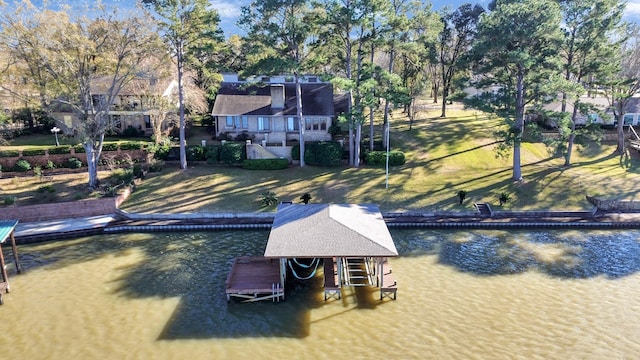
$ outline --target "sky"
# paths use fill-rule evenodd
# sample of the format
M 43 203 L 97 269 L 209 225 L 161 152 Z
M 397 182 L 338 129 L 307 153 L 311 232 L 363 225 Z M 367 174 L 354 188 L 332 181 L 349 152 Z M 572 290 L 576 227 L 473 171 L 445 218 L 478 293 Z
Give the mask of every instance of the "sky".
M 238 28 L 235 23 L 240 15 L 241 11 L 241 7 L 250 4 L 252 0 L 210 0 L 213 7 L 217 9 L 221 19 L 221 24 L 226 36 L 239 33 L 245 33 L 242 29 Z M 486 8 L 490 0 L 482 0 L 478 1 L 470 0 L 432 0 L 432 8 L 437 11 L 445 7 L 456 8 L 464 3 L 478 3 Z M 624 19 L 628 21 L 636 22 L 640 22 L 640 0 L 627 0 L 627 4 Z
M 235 24 L 241 13 L 241 7 L 250 4 L 252 0 L 209 0 L 214 8 L 217 9 L 221 20 L 221 27 L 227 37 L 234 34 L 244 34 L 244 31 Z M 463 3 L 478 3 L 485 7 L 491 0 L 431 0 L 434 10 L 440 10 L 444 7 L 456 8 Z M 628 0 L 624 17 L 626 21 L 640 22 L 640 0 Z M 44 2 L 53 3 L 59 2 L 72 4 L 77 3 L 86 3 L 86 0 L 31 0 L 37 7 Z M 108 5 L 117 5 L 122 8 L 132 6 L 134 0 L 101 0 Z

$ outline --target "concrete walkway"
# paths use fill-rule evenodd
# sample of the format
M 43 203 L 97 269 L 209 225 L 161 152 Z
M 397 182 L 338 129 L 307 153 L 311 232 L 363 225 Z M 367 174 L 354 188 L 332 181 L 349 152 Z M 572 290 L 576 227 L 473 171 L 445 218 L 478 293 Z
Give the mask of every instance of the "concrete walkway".
M 67 238 L 87 234 L 93 234 L 102 233 L 104 228 L 110 223 L 116 221 L 117 219 L 115 214 L 80 218 L 53 220 L 36 222 L 18 223 L 14 235 L 16 239 L 19 243 L 24 243 L 24 240 L 29 240 L 32 242 L 60 238 Z

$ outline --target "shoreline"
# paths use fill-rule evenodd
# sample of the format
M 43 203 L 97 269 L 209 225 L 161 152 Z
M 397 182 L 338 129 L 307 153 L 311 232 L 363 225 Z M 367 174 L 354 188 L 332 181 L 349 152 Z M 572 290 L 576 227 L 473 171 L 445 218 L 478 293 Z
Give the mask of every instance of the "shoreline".
M 270 229 L 275 213 L 202 213 L 156 214 L 130 213 L 118 209 L 115 214 L 81 218 L 76 218 L 18 224 L 15 235 L 17 244 L 25 244 L 95 235 L 134 232 L 206 231 L 227 230 L 247 230 Z M 490 216 L 474 212 L 382 212 L 383 217 L 389 228 L 471 229 L 583 228 L 588 229 L 640 229 L 640 212 L 635 211 L 619 212 L 582 211 L 494 211 Z

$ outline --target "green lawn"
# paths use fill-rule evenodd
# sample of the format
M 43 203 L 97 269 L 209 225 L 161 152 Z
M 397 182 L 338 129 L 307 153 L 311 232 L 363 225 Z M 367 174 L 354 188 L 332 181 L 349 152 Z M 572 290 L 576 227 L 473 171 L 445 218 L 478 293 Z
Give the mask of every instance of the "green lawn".
M 375 203 L 384 211 L 406 210 L 425 211 L 445 210 L 464 211 L 472 210 L 472 202 L 490 202 L 497 208 L 499 194 L 506 191 L 512 200 L 504 205 L 504 209 L 533 210 L 588 210 L 593 207 L 585 200 L 585 195 L 596 195 L 605 198 L 632 200 L 637 198 L 640 190 L 639 161 L 637 154 L 622 159 L 611 155 L 615 148 L 614 144 L 595 145 L 584 151 L 574 151 L 573 166 L 562 168 L 563 160 L 550 158 L 544 145 L 540 143 L 525 143 L 522 148 L 523 182 L 512 182 L 512 158 L 496 158 L 494 132 L 502 123 L 497 119 L 476 114 L 472 111 L 450 110 L 448 119 L 438 118 L 439 111 L 427 114 L 409 130 L 408 123 L 397 114 L 392 120 L 392 147 L 405 151 L 408 160 L 405 165 L 391 169 L 389 175 L 389 187 L 385 189 L 385 169 L 363 166 L 359 168 L 322 168 L 309 166 L 277 171 L 250 171 L 237 168 L 206 166 L 192 167 L 185 171 L 168 168 L 148 178 L 124 205 L 125 210 L 133 212 L 167 212 L 272 211 L 274 208 L 262 208 L 259 199 L 262 192 L 273 191 L 281 201 L 297 201 L 305 191 L 311 194 L 313 203 Z M 462 206 L 458 205 L 456 194 L 458 190 L 468 191 L 467 199 Z

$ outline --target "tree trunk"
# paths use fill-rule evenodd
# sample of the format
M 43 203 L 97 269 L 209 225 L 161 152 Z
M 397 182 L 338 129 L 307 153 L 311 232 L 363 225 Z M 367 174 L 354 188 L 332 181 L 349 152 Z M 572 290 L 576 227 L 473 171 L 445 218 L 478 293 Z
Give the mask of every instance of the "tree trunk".
M 515 125 L 513 131 L 514 140 L 513 167 L 513 175 L 512 179 L 515 181 L 522 181 L 521 160 L 521 141 L 524 125 L 524 71 L 520 68 L 517 75 L 516 94 Z
M 620 156 L 624 155 L 625 151 L 624 127 L 623 120 L 624 116 L 624 112 L 619 112 L 618 118 L 619 116 L 617 127 L 617 144 L 616 153 L 620 155 Z
M 448 95 L 448 90 L 446 86 L 443 89 L 442 101 L 441 106 L 441 113 L 440 117 L 442 118 L 446 118 L 446 103 Z
M 567 151 L 565 155 L 565 161 L 564 166 L 568 167 L 569 166 L 571 165 L 571 160 L 572 152 L 575 141 L 575 137 L 576 123 L 575 123 L 577 115 L 577 104 L 574 103 L 574 109 L 572 114 L 571 125 L 571 130 L 567 143 Z
M 184 87 L 183 80 L 184 62 L 183 43 L 178 46 L 177 58 L 178 76 L 178 85 L 179 107 L 179 115 L 180 119 L 179 124 L 180 158 L 180 168 L 183 170 L 187 169 L 186 148 L 185 120 L 184 97 Z
M 354 167 L 359 167 L 360 161 L 360 148 L 359 144 L 361 144 L 362 130 L 362 124 L 358 123 L 356 127 L 355 142 L 354 164 Z
M 305 167 L 304 153 L 305 155 L 305 142 L 304 135 L 305 125 L 303 117 L 302 106 L 301 84 L 297 72 L 294 74 L 296 85 L 296 107 L 297 115 L 299 123 L 299 127 L 300 159 L 300 167 Z

